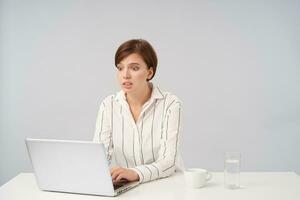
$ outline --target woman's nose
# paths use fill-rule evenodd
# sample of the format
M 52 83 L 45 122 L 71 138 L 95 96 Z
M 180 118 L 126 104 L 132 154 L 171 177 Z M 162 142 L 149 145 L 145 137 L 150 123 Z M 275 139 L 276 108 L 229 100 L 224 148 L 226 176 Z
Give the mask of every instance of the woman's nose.
M 126 78 L 130 78 L 130 74 L 129 70 L 125 68 L 123 72 L 123 77 Z

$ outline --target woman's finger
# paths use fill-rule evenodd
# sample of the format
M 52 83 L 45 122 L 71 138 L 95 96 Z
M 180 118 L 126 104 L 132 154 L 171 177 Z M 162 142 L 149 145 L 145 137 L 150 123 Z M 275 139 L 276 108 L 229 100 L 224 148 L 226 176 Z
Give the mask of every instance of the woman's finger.
M 110 171 L 111 175 L 117 170 L 121 168 L 122 167 L 115 166 L 113 167 L 111 167 Z
M 120 169 L 116 169 L 112 174 L 113 175 L 111 175 L 113 180 L 115 180 L 118 175 L 124 171 L 124 169 L 122 168 L 118 168 Z
M 118 175 L 115 180 L 117 182 L 121 182 L 122 179 L 127 179 L 125 178 L 126 176 L 126 172 L 123 171 L 123 172 Z
M 111 176 L 113 181 L 114 179 L 115 181 L 116 177 L 120 174 L 118 172 L 114 172 Z

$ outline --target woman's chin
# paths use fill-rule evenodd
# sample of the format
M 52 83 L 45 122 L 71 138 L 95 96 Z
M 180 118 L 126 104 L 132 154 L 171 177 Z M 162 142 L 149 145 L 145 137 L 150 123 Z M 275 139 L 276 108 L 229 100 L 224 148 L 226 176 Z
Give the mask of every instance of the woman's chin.
M 122 90 L 127 93 L 129 93 L 133 91 L 133 88 L 131 87 L 122 87 Z

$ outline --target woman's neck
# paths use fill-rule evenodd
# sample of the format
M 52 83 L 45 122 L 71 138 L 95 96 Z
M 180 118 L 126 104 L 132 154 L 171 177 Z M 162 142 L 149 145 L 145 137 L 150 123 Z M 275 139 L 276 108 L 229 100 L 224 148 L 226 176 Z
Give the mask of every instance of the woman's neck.
M 143 106 L 146 101 L 151 97 L 152 88 L 149 82 L 145 87 L 145 88 L 140 91 L 139 91 L 135 93 L 126 93 L 126 99 L 129 105 L 132 106 Z

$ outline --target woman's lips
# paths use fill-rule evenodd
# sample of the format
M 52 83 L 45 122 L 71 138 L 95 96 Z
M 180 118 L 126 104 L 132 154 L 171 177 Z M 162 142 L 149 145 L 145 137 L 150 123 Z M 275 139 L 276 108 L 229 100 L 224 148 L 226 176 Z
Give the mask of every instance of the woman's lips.
M 129 89 L 132 87 L 132 83 L 130 82 L 125 82 L 122 84 L 124 88 Z

